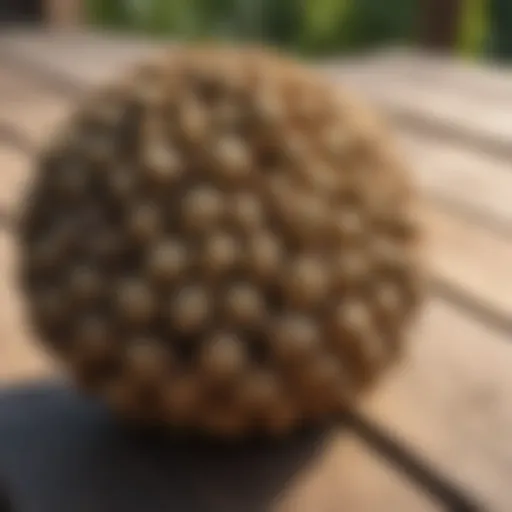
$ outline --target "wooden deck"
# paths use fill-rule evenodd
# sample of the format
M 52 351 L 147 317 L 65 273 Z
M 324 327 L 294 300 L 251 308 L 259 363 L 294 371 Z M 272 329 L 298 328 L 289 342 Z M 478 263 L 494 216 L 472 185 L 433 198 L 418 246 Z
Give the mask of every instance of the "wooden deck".
M 512 71 L 479 68 L 404 52 L 383 52 L 361 60 L 320 64 L 336 80 L 356 87 L 394 120 L 397 134 L 422 191 L 422 212 L 429 238 L 428 252 L 433 291 L 415 332 L 407 359 L 362 406 L 367 415 L 400 435 L 439 470 L 460 483 L 482 501 L 490 512 L 509 512 L 512 508 L 512 255 L 512 113 Z M 0 219 L 16 211 L 25 181 L 31 177 L 28 141 L 37 145 L 66 114 L 83 89 L 102 81 L 155 48 L 152 44 L 80 34 L 51 37 L 41 34 L 11 34 L 0 37 Z M 374 457 L 354 434 L 344 432 L 328 440 L 319 457 L 288 485 L 277 508 L 284 511 L 417 512 L 440 510 Z M 5 384 L 32 379 L 58 372 L 46 356 L 38 350 L 26 328 L 13 281 L 16 247 L 11 231 L 0 226 L 0 304 L 0 382 Z

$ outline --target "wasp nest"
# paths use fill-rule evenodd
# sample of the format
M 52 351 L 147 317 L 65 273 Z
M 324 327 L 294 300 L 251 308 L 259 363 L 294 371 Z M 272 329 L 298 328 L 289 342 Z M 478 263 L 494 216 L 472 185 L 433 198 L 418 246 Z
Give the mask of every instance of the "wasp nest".
M 36 332 L 70 367 L 80 386 L 102 397 L 120 413 L 144 420 L 229 435 L 252 432 L 287 432 L 301 423 L 325 419 L 352 400 L 398 356 L 406 326 L 418 300 L 417 229 L 407 178 L 382 128 L 368 111 L 314 72 L 284 58 L 264 51 L 220 49 L 185 49 L 141 65 L 119 81 L 92 94 L 44 152 L 22 219 L 22 282 Z

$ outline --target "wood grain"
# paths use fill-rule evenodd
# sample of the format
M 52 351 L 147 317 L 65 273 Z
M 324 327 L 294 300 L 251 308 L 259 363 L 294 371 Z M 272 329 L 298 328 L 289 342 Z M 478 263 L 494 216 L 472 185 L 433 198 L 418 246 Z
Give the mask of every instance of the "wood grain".
M 430 272 L 434 279 L 443 281 L 459 289 L 462 293 L 512 321 L 512 241 L 471 222 L 442 212 L 425 202 L 421 214 L 426 230 L 426 241 L 425 246 L 427 253 L 426 259 Z
M 384 110 L 401 125 L 422 133 L 437 134 L 456 142 L 467 144 L 484 151 L 489 151 L 508 158 L 512 153 L 510 143 L 512 139 L 512 117 L 509 111 L 498 104 L 483 103 L 454 89 L 444 89 L 420 82 L 415 83 L 400 76 L 392 67 L 381 69 L 369 65 L 365 67 L 344 67 L 340 65 L 330 67 L 325 70 L 335 80 L 349 88 L 356 90 L 370 98 L 374 105 Z
M 512 91 L 510 87 L 512 80 L 512 71 L 508 65 L 495 61 L 487 61 L 484 66 L 476 60 L 466 59 L 453 55 L 424 52 L 418 49 L 396 48 L 387 48 L 376 52 L 367 59 L 366 65 L 383 70 L 393 70 L 393 74 L 398 78 L 417 84 L 442 90 L 453 90 L 473 101 L 477 101 L 482 104 L 501 104 L 512 99 Z M 361 60 L 357 61 L 362 64 Z
M 40 348 L 27 323 L 23 305 L 16 281 L 17 250 L 15 242 L 9 234 L 0 230 L 0 332 L 0 384 L 11 384 L 22 381 L 34 379 L 54 374 L 56 367 L 46 353 Z
M 0 109 L 0 131 L 2 126 L 11 127 L 24 135 L 35 149 L 39 148 L 42 145 L 50 138 L 56 126 L 67 117 L 70 111 L 70 106 L 64 99 L 48 98 L 43 95 L 39 98 L 31 101 L 22 100 L 18 101 L 12 101 L 6 104 L 1 104 Z
M 486 224 L 491 228 L 500 229 L 505 233 L 512 234 L 512 176 L 510 161 L 476 149 L 438 138 L 419 135 L 407 130 L 397 128 L 396 133 L 398 142 L 409 164 L 409 168 L 417 184 L 425 195 L 444 206 Z
M 492 100 L 493 96 L 502 97 L 509 90 L 507 86 L 508 75 L 494 70 L 487 74 L 460 64 L 451 68 L 440 61 L 419 56 L 415 60 L 411 57 L 391 58 L 388 54 L 387 58 L 370 57 L 345 63 L 341 60 L 315 64 L 335 78 L 368 94 L 377 102 L 400 118 L 447 131 L 453 135 L 482 143 L 510 154 L 512 150 L 507 149 L 512 138 L 512 117 L 500 103 Z M 59 34 L 17 31 L 0 37 L 1 55 L 19 65 L 67 77 L 88 87 L 108 80 L 136 61 L 161 49 L 162 45 L 145 40 L 112 35 L 78 32 Z M 173 42 L 169 41 L 164 46 L 172 46 Z
M 404 150 L 412 162 L 411 169 L 425 191 L 447 206 L 451 202 L 454 207 L 499 226 L 504 230 L 512 230 L 512 207 L 508 197 L 512 189 L 512 179 L 509 169 L 509 160 L 469 146 L 431 134 L 419 134 L 406 123 L 402 125 L 397 118 L 395 129 Z M 58 96 L 55 83 L 53 93 L 51 82 L 62 79 L 77 86 L 74 93 L 68 88 L 68 102 L 72 103 L 70 94 L 80 98 L 79 90 L 105 80 L 123 67 L 156 50 L 156 45 L 117 38 L 93 38 L 80 34 L 71 34 L 66 39 L 58 38 L 47 40 L 41 36 L 29 38 L 7 39 L 15 55 L 21 54 L 21 58 L 12 61 L 25 61 L 26 66 L 44 68 L 44 76 L 35 81 L 41 86 L 45 83 L 45 97 L 39 90 L 40 102 L 46 105 L 34 114 L 39 118 L 48 110 L 54 119 L 59 120 L 58 109 L 54 104 L 57 97 L 63 103 L 63 96 Z M 474 125 L 481 136 L 479 125 L 482 121 L 482 115 L 470 113 L 474 100 L 465 89 L 461 92 L 446 84 L 441 87 L 430 81 L 418 88 L 416 73 L 425 60 L 428 69 L 446 74 L 445 83 L 451 75 L 449 65 L 433 59 L 406 59 L 407 65 L 397 58 L 387 58 L 377 56 L 353 64 L 349 61 L 327 65 L 326 69 L 335 76 L 345 77 L 350 85 L 352 79 L 363 92 L 385 109 L 388 102 L 379 103 L 371 88 L 391 90 L 394 102 L 412 107 L 419 119 L 425 119 L 424 110 L 429 110 L 428 118 L 434 113 L 429 102 L 421 101 L 421 90 L 441 98 L 448 111 L 454 110 L 472 118 L 467 126 Z M 486 109 L 486 116 L 491 118 L 491 124 L 496 124 L 495 104 L 490 111 L 482 99 L 476 107 Z M 20 109 L 19 119 L 15 120 L 18 126 L 26 127 L 29 107 Z M 46 131 L 49 125 L 36 124 L 29 127 L 38 140 L 37 131 Z M 400 87 L 417 88 L 419 92 L 412 94 L 400 94 Z M 499 106 L 500 116 L 509 119 L 508 113 Z M 445 113 L 433 121 L 445 123 Z M 499 75 L 490 82 L 500 79 L 499 84 L 503 85 L 504 77 Z M 488 84 L 489 96 L 495 90 Z M 82 63 L 80 67 L 74 66 L 77 59 Z M 100 57 L 97 49 L 101 43 L 102 49 Z M 9 120 L 18 116 L 10 114 Z
M 512 492 L 509 485 L 509 474 L 512 463 L 512 376 L 509 370 L 512 360 L 510 340 L 478 323 L 444 301 L 432 300 L 427 306 L 423 315 L 411 336 L 410 350 L 402 362 L 361 405 L 361 410 L 417 451 L 436 468 L 464 486 L 493 512 L 508 512 L 512 506 Z M 342 432 L 328 441 L 324 450 L 313 466 L 291 485 L 283 498 L 284 510 L 311 511 L 313 504 L 319 504 L 321 512 L 335 510 L 330 504 L 348 503 L 347 510 L 361 511 L 372 510 L 407 510 L 416 511 L 431 510 L 430 505 L 408 485 L 397 482 L 389 467 L 368 453 L 351 434 Z
M 512 320 L 512 240 L 463 213 L 454 215 L 428 198 L 442 197 L 447 204 L 462 205 L 508 227 L 512 219 L 512 179 L 505 156 L 510 149 L 489 154 L 478 148 L 504 148 L 512 142 L 512 116 L 500 103 L 483 98 L 469 87 L 461 94 L 452 84 L 448 71 L 438 70 L 440 83 L 415 81 L 406 74 L 415 69 L 381 64 L 371 69 L 371 61 L 352 70 L 352 82 L 383 108 L 441 129 L 437 135 L 427 137 L 417 124 L 400 121 L 398 135 L 424 195 L 419 213 L 426 227 L 428 264 L 433 274 L 477 304 L 481 303 L 504 318 Z M 405 358 L 361 404 L 362 411 L 405 439 L 438 469 L 456 479 L 481 498 L 491 512 L 507 512 L 512 509 L 512 492 L 509 485 L 512 459 L 512 332 L 495 330 L 446 298 L 431 297 L 411 335 L 411 346 Z M 343 507 L 354 512 L 407 510 L 413 512 L 438 510 L 367 450 L 355 434 L 341 430 L 326 440 L 319 455 L 287 484 L 276 503 L 277 511 L 334 512 Z M 19 51 L 22 58 L 88 86 L 103 80 L 148 51 L 153 46 L 74 35 L 70 38 L 13 38 L 1 51 Z M 5 276 L 0 285 L 1 316 L 0 383 L 56 372 L 56 367 L 38 350 L 24 321 L 14 282 L 15 244 L 8 234 L 0 233 L 0 275 Z M 41 92 L 16 102 L 0 102 L 0 121 L 16 127 L 38 145 L 70 108 L 71 100 Z M 25 157 L 0 152 L 0 164 L 16 176 L 2 177 L 12 196 L 1 200 L 12 206 L 16 201 L 16 180 L 24 171 L 15 171 Z M 207 488 L 223 503 L 222 491 L 240 511 L 244 503 L 233 498 L 233 479 L 210 471 Z M 494 89 L 502 79 L 482 79 L 478 87 Z M 335 68 L 333 74 L 350 83 L 349 73 Z M 454 138 L 442 140 L 447 128 Z M 237 485 L 252 487 L 240 477 Z M 506 93 L 504 84 L 499 86 L 502 95 Z
M 28 156 L 9 145 L 0 141 L 0 212 L 9 212 L 13 213 L 20 207 L 25 189 L 32 174 L 31 162 Z

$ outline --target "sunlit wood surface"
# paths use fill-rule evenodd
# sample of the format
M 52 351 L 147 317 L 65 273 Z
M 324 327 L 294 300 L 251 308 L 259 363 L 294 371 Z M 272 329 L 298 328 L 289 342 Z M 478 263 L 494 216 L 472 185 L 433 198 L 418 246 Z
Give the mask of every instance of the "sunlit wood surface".
M 484 501 L 490 511 L 512 511 L 512 258 L 512 71 L 474 66 L 406 52 L 382 52 L 366 58 L 314 63 L 344 85 L 356 87 L 389 116 L 422 193 L 421 213 L 428 233 L 428 262 L 433 284 L 430 298 L 412 337 L 410 351 L 401 366 L 361 405 L 366 414 L 403 437 L 438 468 Z M 28 141 L 36 147 L 65 116 L 84 88 L 101 82 L 155 48 L 152 43 L 87 34 L 62 34 L 57 37 L 31 33 L 12 33 L 0 37 L 0 218 L 16 213 L 23 189 L 32 172 Z M 440 510 L 378 459 L 351 432 L 343 432 L 328 441 L 321 453 L 284 487 L 275 505 L 280 510 L 312 512 L 351 511 L 413 512 Z M 15 287 L 16 241 L 7 226 L 0 225 L 0 381 L 4 386 L 58 372 L 49 359 L 40 349 L 23 322 L 23 310 Z M 230 500 L 212 491 L 213 482 L 207 489 L 220 500 Z

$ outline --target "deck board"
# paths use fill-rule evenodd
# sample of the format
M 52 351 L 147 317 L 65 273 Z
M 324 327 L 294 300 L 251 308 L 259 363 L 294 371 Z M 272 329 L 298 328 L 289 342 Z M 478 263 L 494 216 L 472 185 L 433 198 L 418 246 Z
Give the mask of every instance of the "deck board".
M 478 61 L 450 56 L 444 56 L 416 50 L 412 51 L 404 48 L 395 48 L 378 52 L 371 57 L 371 65 L 385 71 L 392 69 L 395 76 L 413 83 L 429 87 L 444 88 L 454 90 L 472 100 L 485 104 L 500 104 L 512 100 L 512 91 L 510 85 L 512 81 L 512 68 L 505 63 L 489 62 L 483 67 Z
M 496 101 L 480 99 L 483 90 L 500 90 L 504 96 L 508 74 L 478 79 L 478 85 L 459 96 L 449 68 L 436 67 L 433 61 L 425 67 L 431 80 L 421 86 L 407 74 L 422 64 L 381 58 L 339 73 L 339 77 L 348 76 L 384 109 L 404 112 L 441 130 L 438 135 L 427 135 L 419 126 L 396 119 L 398 137 L 422 192 L 420 213 L 426 227 L 428 264 L 434 278 L 450 285 L 461 296 L 499 315 L 512 326 L 512 238 L 503 232 L 512 225 L 512 174 L 504 151 L 484 152 L 483 147 L 496 149 L 512 142 L 512 114 Z M 361 405 L 363 412 L 399 434 L 441 470 L 460 481 L 484 500 L 491 512 L 507 512 L 512 509 L 512 492 L 508 484 L 512 465 L 512 330 L 499 329 L 461 305 L 455 298 L 439 292 L 430 298 L 411 335 L 411 344 L 406 358 Z M 322 457 L 291 484 L 279 510 L 332 512 L 340 502 L 356 512 L 368 510 L 426 512 L 435 509 L 366 450 L 353 434 L 342 432 L 330 439 Z M 18 52 L 29 63 L 34 61 L 84 88 L 99 82 L 155 48 L 153 44 L 91 38 L 83 33 L 72 40 L 31 37 L 14 38 L 1 52 Z M 0 301 L 8 305 L 1 313 L 0 383 L 56 372 L 56 368 L 42 352 L 32 349 L 33 339 L 25 326 L 14 282 L 15 245 L 10 235 L 0 229 L 0 275 L 8 276 L 0 282 Z M 12 126 L 37 146 L 50 134 L 54 126 L 66 116 L 73 102 L 72 97 L 20 87 L 19 99 L 7 102 L 0 96 L 0 122 Z M 0 146 L 0 166 L 4 168 L 5 197 L 0 193 L 0 207 L 15 208 L 28 171 L 26 155 Z M 11 93 L 18 77 L 11 77 L 2 82 Z M 455 137 L 444 139 L 443 128 L 449 127 Z M 437 199 L 454 208 L 440 208 Z M 491 229 L 491 223 L 500 224 L 504 229 Z M 0 93 L 4 70 L 0 66 Z M 439 87 L 435 87 L 435 75 L 440 77 Z M 212 482 L 226 486 L 220 478 Z M 372 86 L 371 82 L 378 76 L 382 78 Z
M 412 486 L 405 484 L 402 476 L 376 458 L 353 432 L 341 432 L 328 441 L 315 461 L 293 480 L 289 482 L 287 488 L 276 502 L 276 512 L 337 512 L 342 502 L 344 510 L 357 512 L 372 511 L 392 512 L 397 511 L 424 512 L 438 512 L 439 506 Z
M 29 98 L 35 94 L 37 94 L 37 88 L 22 76 L 0 66 L 0 101 L 4 104 L 14 100 L 18 102 L 20 98 Z
M 404 151 L 412 174 L 420 188 L 430 197 L 452 207 L 468 213 L 474 218 L 478 218 L 492 226 L 512 234 L 512 175 L 510 161 L 460 144 L 455 144 L 439 138 L 418 135 L 410 131 L 397 129 L 397 139 Z
M 0 141 L 0 212 L 16 212 L 23 200 L 23 194 L 32 174 L 30 168 L 31 162 L 27 156 L 15 148 L 7 144 Z
M 508 471 L 512 464 L 512 451 L 506 447 L 512 446 L 512 374 L 508 371 L 512 362 L 511 339 L 469 318 L 447 302 L 433 299 L 427 303 L 423 314 L 411 335 L 411 345 L 406 358 L 360 406 L 367 415 L 403 438 L 434 466 L 471 489 L 481 499 L 493 506 L 492 511 L 505 512 L 512 507 L 512 492 L 509 487 Z M 287 497 L 283 497 L 283 510 L 293 510 L 291 503 L 303 503 L 296 510 L 308 512 L 307 503 L 319 503 L 319 512 L 330 512 L 329 503 L 350 502 L 356 511 L 370 510 L 380 502 L 382 512 L 401 510 L 416 512 L 436 510 L 393 472 L 386 471 L 386 465 L 369 453 L 353 434 L 342 432 L 329 440 L 324 449 L 324 455 L 296 481 L 289 484 Z M 24 324 L 18 297 L 14 292 L 14 283 L 9 279 L 0 290 L 0 301 L 10 307 L 2 309 L 2 339 L 0 363 L 0 382 L 11 382 L 44 376 L 58 371 L 41 350 L 34 350 L 34 340 Z M 4 268 L 3 275 L 12 276 L 15 253 L 10 238 L 3 233 L 0 242 L 0 265 Z M 325 492 L 331 497 L 326 501 Z
M 83 33 L 74 31 L 60 34 L 30 31 L 26 32 L 14 31 L 0 35 L 0 56 L 24 67 L 38 69 L 50 73 L 65 75 L 88 86 L 95 85 L 109 79 L 139 59 L 158 50 L 162 46 L 155 42 L 117 35 Z
M 335 80 L 346 87 L 364 94 L 378 107 L 384 110 L 402 126 L 429 134 L 438 133 L 451 140 L 471 145 L 476 148 L 509 157 L 512 153 L 510 144 L 512 140 L 512 114 L 498 102 L 484 102 L 479 99 L 479 95 L 466 92 L 457 88 L 444 85 L 413 80 L 397 71 L 394 66 L 386 67 L 370 60 L 363 64 L 344 66 L 342 62 L 338 64 L 330 64 L 322 68 Z
M 489 511 L 506 512 L 512 508 L 512 492 L 508 483 L 512 462 L 512 374 L 509 370 L 512 363 L 511 337 L 497 332 L 467 316 L 463 311 L 445 301 L 433 300 L 427 306 L 412 336 L 409 356 L 403 362 L 362 406 L 367 413 L 398 433 L 411 444 L 421 448 L 421 452 L 445 472 L 465 483 L 489 503 Z
M 508 319 L 512 322 L 512 240 L 457 217 L 446 214 L 426 204 L 422 211 L 422 217 L 426 230 L 426 239 L 425 248 L 427 252 L 426 260 L 432 276 L 456 287 L 464 294 Z
M 25 319 L 25 312 L 16 281 L 16 244 L 8 233 L 0 230 L 0 341 L 0 385 L 12 384 L 18 382 L 35 379 L 55 374 L 57 368 L 49 356 L 39 347 Z
M 479 70 L 458 64 L 456 70 L 446 71 L 447 66 L 435 59 L 404 57 L 380 57 L 376 56 L 345 65 L 341 62 L 327 62 L 318 66 L 340 80 L 363 91 L 407 124 L 411 122 L 444 132 L 497 150 L 507 155 L 511 155 L 510 144 L 512 137 L 512 114 L 497 101 L 490 101 L 494 95 L 501 97 L 507 90 L 507 82 L 512 72 L 499 74 L 495 69 L 488 75 Z M 120 36 L 80 33 L 53 35 L 44 32 L 36 33 L 8 33 L 0 37 L 1 55 L 26 65 L 63 75 L 89 86 L 102 82 L 114 76 L 135 61 L 161 48 L 162 44 Z M 471 88 L 470 83 L 478 84 Z
M 7 103 L 0 103 L 0 133 L 3 127 L 11 127 L 24 135 L 35 149 L 39 148 L 52 134 L 55 127 L 70 114 L 70 104 L 63 99 L 57 99 L 40 96 L 32 101 L 14 101 Z
M 451 203 L 499 226 L 504 230 L 508 229 L 512 215 L 512 207 L 508 196 L 512 188 L 512 176 L 509 171 L 509 159 L 467 145 L 443 138 L 443 132 L 439 135 L 420 133 L 407 123 L 401 123 L 399 117 L 394 124 L 406 152 L 414 164 L 412 170 L 421 186 L 430 194 L 445 204 Z M 79 97 L 79 89 L 86 88 L 118 72 L 120 63 L 124 66 L 151 52 L 157 45 L 131 41 L 130 45 L 122 38 L 102 38 L 98 40 L 82 35 L 65 44 L 57 38 L 47 39 L 35 36 L 27 41 L 23 38 L 14 41 L 12 52 L 21 53 L 25 61 L 29 67 L 37 62 L 40 67 L 50 68 L 50 61 L 59 61 L 52 78 L 63 79 L 76 85 L 75 95 Z M 392 95 L 392 101 L 411 111 L 418 118 L 432 117 L 432 110 L 428 102 L 424 104 L 415 96 L 398 94 L 394 84 L 410 88 L 415 85 L 400 66 L 400 60 L 376 57 L 357 66 L 344 62 L 326 67 L 336 69 L 331 73 L 349 77 L 358 77 L 356 82 L 368 95 L 369 99 L 378 102 L 381 109 L 386 107 L 386 101 L 379 103 L 371 92 L 372 86 L 380 89 L 382 82 Z M 477 139 L 483 132 L 477 128 L 482 121 L 482 116 L 468 112 L 467 103 L 480 103 L 464 97 L 459 91 L 446 86 L 448 97 L 443 88 L 432 87 L 428 95 L 438 95 L 449 110 L 456 110 L 476 124 Z M 46 97 L 45 106 L 37 107 L 43 111 L 47 109 L 58 118 L 58 107 L 54 106 L 56 91 L 50 92 L 51 86 L 46 82 Z M 22 127 L 28 126 L 27 120 L 29 108 L 23 109 L 17 122 Z M 491 125 L 497 125 L 495 112 L 484 109 Z M 499 106 L 500 114 L 507 124 L 512 119 L 507 110 Z M 47 127 L 30 124 L 32 135 Z M 78 52 L 86 52 L 87 58 L 80 57 L 81 66 L 75 66 Z M 51 77 L 46 76 L 44 80 L 39 77 L 40 87 Z M 451 126 L 452 131 L 459 131 L 460 125 Z M 101 54 L 97 55 L 99 44 L 103 45 Z M 11 119 L 16 116 L 11 113 L 3 116 Z M 58 95 L 59 102 L 64 102 L 62 95 Z M 442 115 L 439 122 L 447 124 Z M 414 62 L 411 56 L 407 62 Z

